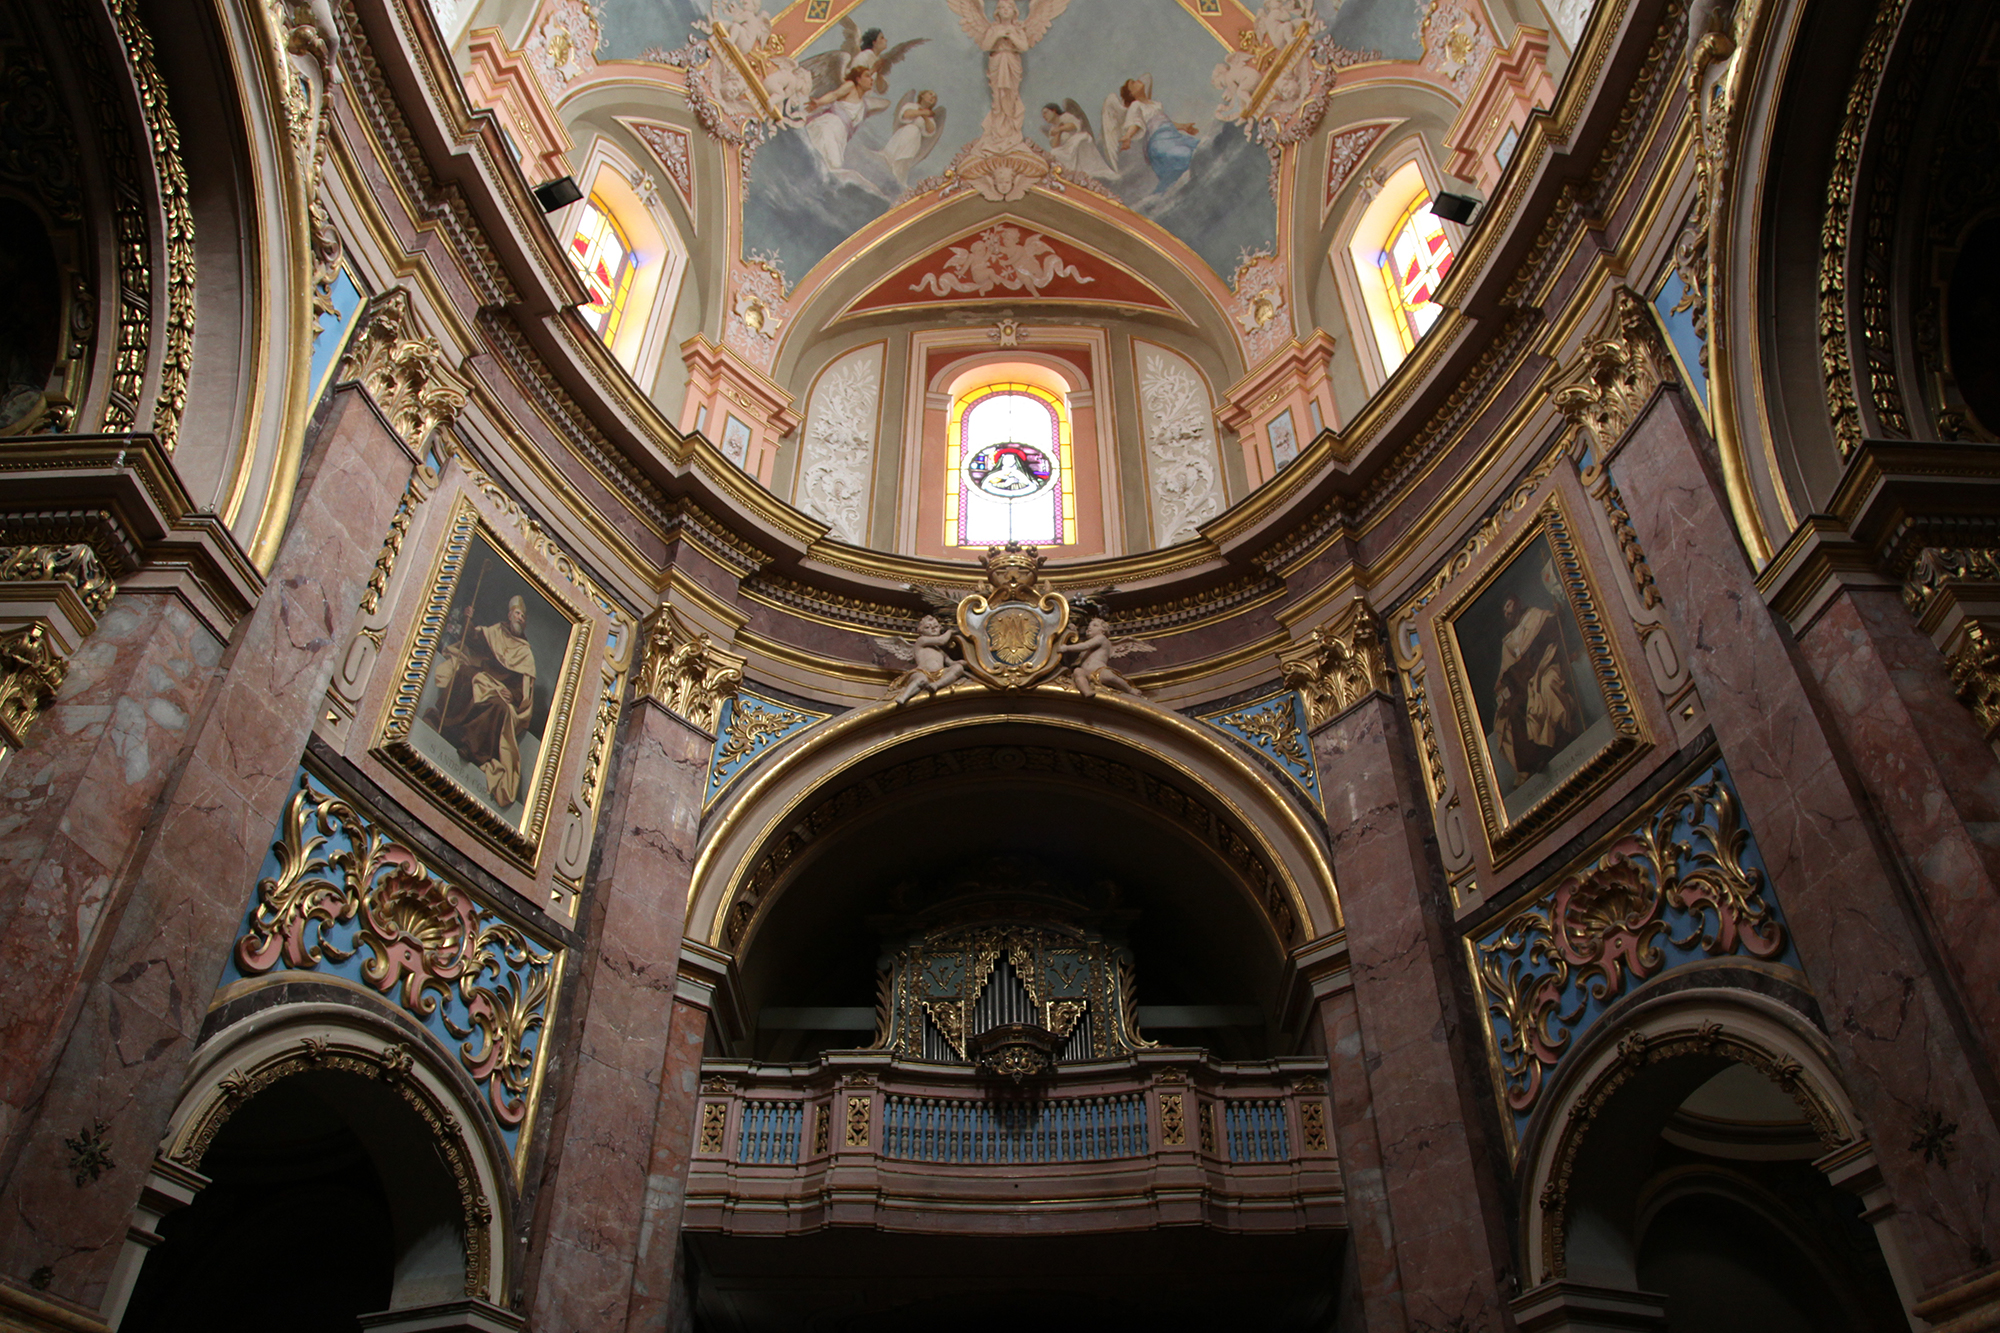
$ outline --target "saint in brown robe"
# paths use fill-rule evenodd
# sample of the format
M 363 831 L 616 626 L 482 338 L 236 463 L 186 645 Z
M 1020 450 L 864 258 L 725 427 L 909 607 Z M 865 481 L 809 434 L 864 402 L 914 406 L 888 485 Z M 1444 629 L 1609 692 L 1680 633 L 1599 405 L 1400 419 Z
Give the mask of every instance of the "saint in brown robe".
M 491 801 L 502 810 L 515 804 L 520 795 L 521 763 L 518 734 L 532 719 L 536 673 L 533 652 L 525 636 L 525 603 L 519 595 L 510 600 L 506 621 L 473 628 L 461 647 L 450 649 L 451 657 L 440 665 L 442 700 L 427 716 L 442 738 L 453 746 L 462 761 L 478 767 L 485 776 Z

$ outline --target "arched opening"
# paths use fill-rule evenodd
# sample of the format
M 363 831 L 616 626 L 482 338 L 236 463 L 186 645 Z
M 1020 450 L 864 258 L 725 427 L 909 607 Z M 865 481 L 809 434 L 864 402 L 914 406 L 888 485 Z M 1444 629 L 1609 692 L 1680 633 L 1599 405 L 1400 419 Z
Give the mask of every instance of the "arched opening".
M 1448 225 L 1429 211 L 1434 189 L 1427 178 L 1420 145 L 1412 144 L 1403 163 L 1389 174 L 1351 226 L 1345 246 L 1348 272 L 1335 272 L 1368 336 L 1357 339 L 1357 347 L 1374 353 L 1363 357 L 1364 368 L 1387 379 L 1435 324 L 1443 311 L 1433 298 L 1455 259 L 1455 241 Z
M 1553 1132 L 1530 1151 L 1537 1168 L 1522 1178 L 1532 1200 L 1531 1265 L 1544 1282 L 1553 1277 L 1584 1290 L 1619 1293 L 1649 1319 L 1631 1326 L 1705 1333 L 1789 1333 L 1794 1329 L 1845 1332 L 1908 1326 L 1896 1278 L 1857 1195 L 1835 1185 L 1821 1163 L 1851 1156 L 1829 1153 L 1854 1142 L 1825 1063 L 1793 1033 L 1757 1013 L 1722 1022 L 1718 1008 L 1742 1009 L 1731 1000 L 1698 1001 L 1695 1022 L 1662 1023 L 1657 1016 L 1599 1034 L 1561 1093 L 1544 1106 L 1540 1122 Z M 1560 1309 L 1567 1298 L 1544 1288 L 1522 1299 Z
M 199 1169 L 209 1182 L 189 1206 L 161 1220 L 161 1242 L 146 1256 L 120 1328 L 128 1333 L 249 1333 L 279 1324 L 308 1333 L 350 1333 L 365 1315 L 462 1299 L 466 1286 L 465 1242 L 458 1189 L 426 1123 L 390 1083 L 347 1071 L 310 1069 L 281 1078 L 230 1113 L 202 1155 Z M 311 1286 L 251 1298 L 245 1286 L 252 1255 L 278 1262 L 310 1256 Z

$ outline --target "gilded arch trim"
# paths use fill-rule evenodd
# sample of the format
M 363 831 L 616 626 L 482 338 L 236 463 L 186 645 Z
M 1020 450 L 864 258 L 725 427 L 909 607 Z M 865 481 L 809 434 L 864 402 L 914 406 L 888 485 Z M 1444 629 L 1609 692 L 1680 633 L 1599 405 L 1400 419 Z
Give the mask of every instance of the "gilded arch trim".
M 1284 939 L 1273 901 L 1280 901 L 1297 924 L 1286 949 L 1345 928 L 1336 885 L 1323 846 L 1280 787 L 1226 741 L 1185 719 L 1146 703 L 1103 695 L 1087 703 L 1056 687 L 1042 687 L 1028 695 L 1046 706 L 1034 712 L 1002 713 L 953 707 L 976 697 L 968 693 L 920 709 L 951 713 L 916 728 L 898 725 L 903 715 L 885 702 L 819 726 L 790 753 L 779 757 L 726 810 L 698 856 L 688 892 L 687 936 L 732 951 L 752 919 L 739 913 L 746 892 L 759 882 L 774 883 L 783 867 L 815 834 L 791 845 L 816 805 L 839 796 L 844 776 L 895 748 L 955 730 L 1009 722 L 1070 734 L 1088 733 L 1139 751 L 1174 773 L 1181 800 L 1198 791 L 1213 808 L 1218 835 L 1208 843 L 1219 856 L 1253 855 L 1268 871 L 1259 903 Z M 1162 730 L 1262 799 L 1267 807 L 1255 816 L 1172 754 L 1145 743 L 1144 729 Z M 812 773 L 813 761 L 840 754 L 825 772 Z M 1280 829 L 1291 857 L 1269 836 L 1268 829 Z M 763 869 L 788 844 L 781 861 Z

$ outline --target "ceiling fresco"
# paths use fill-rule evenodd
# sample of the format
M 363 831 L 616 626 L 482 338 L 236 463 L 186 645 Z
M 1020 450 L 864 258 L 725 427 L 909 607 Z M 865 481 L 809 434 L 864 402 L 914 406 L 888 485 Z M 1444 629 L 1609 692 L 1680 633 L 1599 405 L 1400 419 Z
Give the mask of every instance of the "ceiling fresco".
M 1254 8 L 1232 0 L 807 0 L 786 5 L 740 0 L 604 0 L 594 8 L 602 38 L 598 60 L 649 60 L 688 69 L 690 97 L 715 136 L 741 148 L 739 253 L 768 267 L 791 290 L 849 239 L 904 205 L 972 190 L 999 204 L 1019 200 L 1031 189 L 1095 195 L 1147 219 L 1184 244 L 1224 281 L 1279 244 L 1277 152 L 1316 125 L 1336 70 L 1362 63 L 1420 58 L 1427 0 L 1267 0 Z

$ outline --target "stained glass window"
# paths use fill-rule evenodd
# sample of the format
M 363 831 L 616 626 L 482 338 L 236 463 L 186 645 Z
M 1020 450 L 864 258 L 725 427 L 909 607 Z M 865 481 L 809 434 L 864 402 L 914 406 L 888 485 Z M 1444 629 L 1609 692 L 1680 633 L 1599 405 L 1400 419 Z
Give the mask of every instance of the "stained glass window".
M 958 397 L 947 423 L 945 546 L 987 546 L 1013 541 L 1046 546 L 1076 542 L 1075 480 L 1070 424 L 1064 404 L 1055 394 L 1023 383 L 988 384 Z
M 629 296 L 636 262 L 627 237 L 600 198 L 594 194 L 580 207 L 577 225 L 570 244 L 570 257 L 593 299 L 579 311 L 607 346 L 614 341 Z
M 1397 331 L 1406 353 L 1432 327 L 1442 310 L 1432 299 L 1453 264 L 1452 248 L 1441 221 L 1429 211 L 1430 198 L 1427 193 L 1419 193 L 1388 235 L 1392 237 L 1379 258 L 1379 266 L 1393 309 L 1398 313 Z

